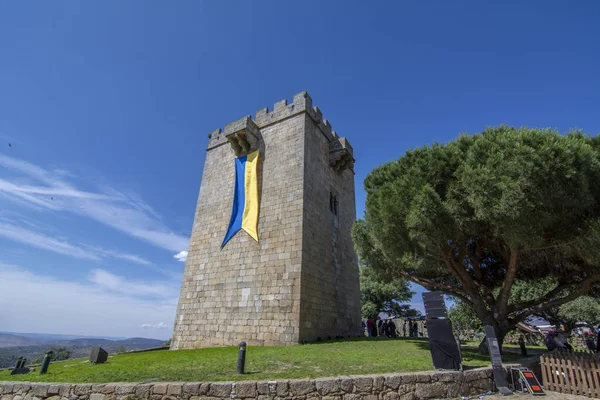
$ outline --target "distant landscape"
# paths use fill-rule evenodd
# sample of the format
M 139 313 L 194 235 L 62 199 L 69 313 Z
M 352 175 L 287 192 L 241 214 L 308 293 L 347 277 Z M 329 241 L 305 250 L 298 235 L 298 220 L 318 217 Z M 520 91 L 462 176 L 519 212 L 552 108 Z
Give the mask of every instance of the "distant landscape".
M 77 358 L 88 357 L 93 347 L 100 346 L 108 352 L 113 353 L 134 350 L 138 350 L 159 347 L 165 344 L 166 340 L 161 340 L 141 338 L 91 337 L 87 336 L 27 333 L 0 332 L 0 368 L 5 368 L 14 366 L 18 357 L 27 357 L 27 364 L 31 363 L 40 358 L 50 349 L 55 348 L 64 348 L 70 353 L 69 358 Z

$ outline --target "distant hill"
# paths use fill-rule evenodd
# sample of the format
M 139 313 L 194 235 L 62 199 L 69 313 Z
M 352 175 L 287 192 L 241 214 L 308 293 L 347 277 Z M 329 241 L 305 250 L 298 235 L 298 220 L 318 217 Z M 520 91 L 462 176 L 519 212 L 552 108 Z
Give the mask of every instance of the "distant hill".
M 162 346 L 166 340 L 161 340 L 142 338 L 135 338 L 112 340 L 104 338 L 88 338 L 76 337 L 72 339 L 66 335 L 48 335 L 40 334 L 32 338 L 30 333 L 26 336 L 22 336 L 12 333 L 0 333 L 0 368 L 13 367 L 18 357 L 22 356 L 27 358 L 28 363 L 43 356 L 51 347 L 66 347 L 71 353 L 71 358 L 77 358 L 88 357 L 93 347 L 100 346 L 110 353 L 114 353 L 122 351 L 140 350 Z
M 36 340 L 29 338 L 12 334 L 8 334 L 0 333 L 0 348 L 9 347 L 22 346 L 35 345 L 40 344 Z
M 68 340 L 84 338 L 89 339 L 96 339 L 119 340 L 124 340 L 128 338 L 124 337 L 97 336 L 83 335 L 71 335 L 59 334 L 37 333 L 10 332 L 8 331 L 0 331 L 0 335 L 7 334 L 28 338 L 33 340 L 37 343 L 56 343 L 62 341 L 68 341 Z

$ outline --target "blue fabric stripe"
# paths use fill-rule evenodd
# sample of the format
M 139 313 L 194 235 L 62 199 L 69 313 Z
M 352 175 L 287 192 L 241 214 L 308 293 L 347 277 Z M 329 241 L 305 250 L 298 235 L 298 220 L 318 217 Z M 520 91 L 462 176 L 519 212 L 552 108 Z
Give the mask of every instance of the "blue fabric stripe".
M 245 167 L 247 156 L 243 156 L 235 159 L 235 181 L 234 194 L 231 217 L 227 231 L 222 243 L 221 247 L 224 247 L 229 240 L 242 228 L 242 220 L 245 204 Z

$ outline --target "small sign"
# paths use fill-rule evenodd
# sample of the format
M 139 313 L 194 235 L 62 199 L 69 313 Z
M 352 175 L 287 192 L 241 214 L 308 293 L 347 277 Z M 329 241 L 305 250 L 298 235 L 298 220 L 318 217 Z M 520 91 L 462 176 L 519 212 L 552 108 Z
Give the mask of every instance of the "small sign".
M 525 386 L 531 394 L 536 395 L 545 395 L 545 393 L 536 377 L 533 372 L 526 370 L 528 371 L 520 371 L 521 379 Z

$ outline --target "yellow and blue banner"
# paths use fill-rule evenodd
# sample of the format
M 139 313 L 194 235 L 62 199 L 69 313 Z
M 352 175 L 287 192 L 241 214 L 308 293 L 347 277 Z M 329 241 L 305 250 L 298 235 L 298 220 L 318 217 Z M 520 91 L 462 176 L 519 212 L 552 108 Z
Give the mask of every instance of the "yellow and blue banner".
M 257 176 L 259 157 L 259 150 L 235 159 L 235 179 L 233 205 L 229 225 L 221 246 L 224 247 L 229 240 L 241 229 L 245 231 L 258 242 L 258 217 L 259 209 L 258 186 L 258 176 Z

